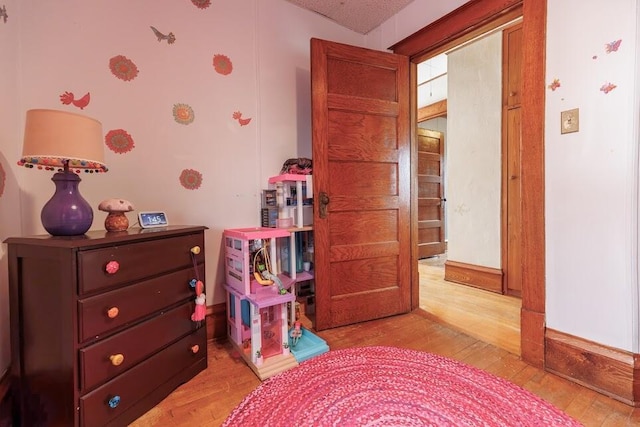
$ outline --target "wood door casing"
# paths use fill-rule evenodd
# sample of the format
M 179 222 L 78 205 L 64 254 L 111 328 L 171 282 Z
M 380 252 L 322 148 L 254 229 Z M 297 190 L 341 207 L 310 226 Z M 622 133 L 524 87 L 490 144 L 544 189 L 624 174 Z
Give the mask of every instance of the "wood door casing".
M 412 35 L 390 47 L 394 52 L 410 56 L 412 64 L 416 64 L 459 43 L 464 39 L 469 40 L 487 30 L 509 22 L 523 15 L 523 27 L 521 145 L 521 206 L 522 222 L 520 248 L 527 256 L 523 258 L 521 273 L 522 277 L 521 344 L 523 360 L 538 367 L 544 366 L 545 337 L 545 280 L 544 171 L 545 57 L 547 1 L 531 0 L 472 0 L 454 11 L 423 28 Z M 419 300 L 417 277 L 412 286 L 416 308 Z
M 445 230 L 443 181 L 444 175 L 444 135 L 440 132 L 421 128 L 417 128 L 417 156 L 418 166 L 417 170 L 418 214 L 418 236 L 417 241 L 419 259 L 441 254 L 445 252 Z
M 320 330 L 407 312 L 411 309 L 410 170 L 409 57 L 315 39 L 311 39 L 312 121 L 314 172 L 314 222 L 316 301 L 316 329 Z M 321 214 L 323 193 L 327 198 L 326 215 Z

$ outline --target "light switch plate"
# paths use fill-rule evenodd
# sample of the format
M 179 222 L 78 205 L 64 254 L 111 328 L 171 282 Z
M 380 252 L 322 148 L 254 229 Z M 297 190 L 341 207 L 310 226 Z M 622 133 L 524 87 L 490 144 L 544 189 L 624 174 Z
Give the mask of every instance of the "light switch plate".
M 561 134 L 569 133 L 574 132 L 579 132 L 579 108 L 570 110 L 562 111 L 561 114 Z

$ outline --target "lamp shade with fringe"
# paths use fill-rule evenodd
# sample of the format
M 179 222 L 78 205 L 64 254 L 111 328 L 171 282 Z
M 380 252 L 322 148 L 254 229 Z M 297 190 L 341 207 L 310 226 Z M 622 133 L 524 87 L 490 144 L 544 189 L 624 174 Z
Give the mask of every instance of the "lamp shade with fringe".
M 52 178 L 56 188 L 54 195 L 45 205 L 41 212 L 41 221 L 46 231 L 55 236 L 65 236 L 82 235 L 91 227 L 93 220 L 93 211 L 90 205 L 81 195 L 78 189 L 80 178 L 78 174 L 83 170 L 87 173 L 102 173 L 108 170 L 104 162 L 104 151 L 102 125 L 98 120 L 82 115 L 63 111 L 43 109 L 27 110 L 26 117 L 22 156 L 18 164 L 29 168 L 56 172 Z

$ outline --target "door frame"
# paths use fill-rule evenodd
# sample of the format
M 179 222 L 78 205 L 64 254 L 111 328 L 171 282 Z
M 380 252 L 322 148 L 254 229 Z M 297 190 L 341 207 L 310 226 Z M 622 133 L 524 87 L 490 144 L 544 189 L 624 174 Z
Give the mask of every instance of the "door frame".
M 409 56 L 411 63 L 411 87 L 415 88 L 417 84 L 417 63 L 481 34 L 490 29 L 509 22 L 519 16 L 523 16 L 522 113 L 521 181 L 523 190 L 521 199 L 522 225 L 520 246 L 523 254 L 527 254 L 522 263 L 521 356 L 524 361 L 538 367 L 544 367 L 545 303 L 544 154 L 545 98 L 546 0 L 471 0 L 457 9 L 390 47 L 393 52 Z M 417 227 L 416 223 L 417 203 L 413 196 L 411 200 L 412 272 L 411 277 L 412 309 L 419 307 L 419 279 L 417 265 Z M 416 129 L 416 93 L 413 89 L 411 101 L 411 128 Z M 411 183 L 415 186 L 417 165 L 412 157 L 411 166 Z M 412 135 L 412 153 L 415 149 L 416 137 Z

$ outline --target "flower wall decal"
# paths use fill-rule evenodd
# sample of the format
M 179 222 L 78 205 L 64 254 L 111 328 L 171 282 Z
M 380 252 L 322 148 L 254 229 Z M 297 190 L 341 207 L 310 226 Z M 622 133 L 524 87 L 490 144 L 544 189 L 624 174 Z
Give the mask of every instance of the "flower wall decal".
M 223 75 L 227 75 L 231 73 L 233 69 L 232 61 L 225 55 L 219 54 L 215 54 L 213 58 L 213 66 L 216 72 Z
M 191 1 L 194 5 L 200 9 L 204 9 L 208 8 L 211 4 L 211 0 L 191 0 Z
M 194 169 L 184 169 L 181 173 L 179 180 L 182 186 L 187 189 L 192 190 L 196 190 L 201 186 L 202 182 L 202 174 Z
M 105 137 L 105 142 L 109 149 L 115 153 L 121 154 L 126 153 L 132 150 L 135 145 L 133 139 L 129 133 L 122 129 L 115 129 L 108 132 Z
M 126 57 L 122 55 L 118 55 L 111 58 L 109 62 L 109 66 L 111 71 L 113 75 L 120 79 L 124 81 L 130 81 L 134 79 L 138 75 L 139 71 L 135 63 Z
M 174 104 L 173 109 L 173 114 L 175 121 L 183 125 L 187 125 L 193 122 L 195 118 L 194 111 L 189 105 L 181 103 L 177 103 L 179 104 Z

